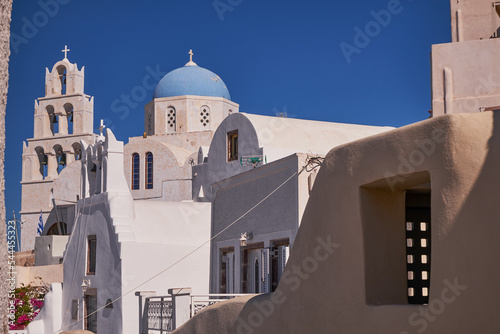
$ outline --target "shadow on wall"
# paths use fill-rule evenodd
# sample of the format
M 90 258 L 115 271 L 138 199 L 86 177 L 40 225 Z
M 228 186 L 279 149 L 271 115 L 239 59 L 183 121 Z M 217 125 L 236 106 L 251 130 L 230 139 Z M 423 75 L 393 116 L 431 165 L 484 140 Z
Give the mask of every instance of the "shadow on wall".
M 315 187 L 286 270 L 275 293 L 253 297 L 245 304 L 235 304 L 232 314 L 225 316 L 221 311 L 225 304 L 205 309 L 203 317 L 195 317 L 173 333 L 235 333 L 239 334 L 288 332 L 333 333 L 388 333 L 389 329 L 401 334 L 421 332 L 427 329 L 426 333 L 461 332 L 495 333 L 500 330 L 498 311 L 500 268 L 497 264 L 500 253 L 498 238 L 500 234 L 500 115 L 500 111 L 444 116 L 438 117 L 381 135 L 347 145 L 328 155 L 317 179 L 324 185 Z M 400 157 L 418 148 L 416 141 L 420 138 L 429 138 L 436 128 L 444 129 L 444 144 L 421 165 L 418 172 L 406 178 L 405 188 L 432 181 L 432 220 L 431 233 L 432 255 L 430 275 L 429 303 L 424 305 L 408 305 L 400 291 L 406 291 L 406 262 L 403 256 L 405 245 L 403 212 L 396 212 L 396 220 L 402 222 L 400 231 L 392 236 L 384 235 L 384 222 L 393 226 L 395 217 L 378 212 L 377 203 L 390 202 L 404 209 L 403 197 L 396 198 L 376 188 L 358 190 L 387 171 L 396 172 Z M 394 249 L 399 258 L 392 258 L 388 245 L 368 244 L 363 235 L 371 232 L 384 236 L 375 240 L 381 243 L 397 237 L 402 243 Z M 367 230 L 364 215 L 375 211 L 381 221 L 376 224 L 382 231 Z M 403 275 L 404 280 L 397 279 L 396 289 L 380 280 L 367 283 L 365 279 L 390 276 L 394 274 Z M 377 200 L 366 210 L 366 200 L 370 197 Z M 335 244 L 328 233 L 332 234 L 342 245 Z M 389 258 L 371 252 L 387 252 Z M 379 151 L 383 144 L 384 148 L 384 159 Z M 377 263 L 382 267 L 369 267 Z M 373 152 L 378 146 L 379 152 Z

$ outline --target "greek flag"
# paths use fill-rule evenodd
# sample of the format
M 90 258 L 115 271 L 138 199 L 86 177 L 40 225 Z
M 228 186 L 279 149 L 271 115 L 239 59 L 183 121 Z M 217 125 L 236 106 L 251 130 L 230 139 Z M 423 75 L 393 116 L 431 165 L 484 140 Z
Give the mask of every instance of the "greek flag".
M 41 210 L 40 214 L 37 230 L 37 235 L 40 236 L 42 234 L 44 226 L 43 225 L 43 221 L 42 212 Z

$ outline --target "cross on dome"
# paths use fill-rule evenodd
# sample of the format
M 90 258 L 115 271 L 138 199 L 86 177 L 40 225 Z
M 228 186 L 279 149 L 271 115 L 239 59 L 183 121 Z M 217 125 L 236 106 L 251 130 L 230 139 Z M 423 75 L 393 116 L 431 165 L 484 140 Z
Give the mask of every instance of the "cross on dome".
M 188 54 L 190 55 L 190 61 L 184 65 L 187 66 L 196 66 L 198 65 L 194 62 L 193 61 L 192 59 L 194 54 L 192 51 L 192 50 L 191 48 Z
M 67 53 L 71 50 L 67 48 L 67 45 L 65 45 L 65 49 L 61 51 L 64 52 L 65 56 L 65 59 L 67 59 Z

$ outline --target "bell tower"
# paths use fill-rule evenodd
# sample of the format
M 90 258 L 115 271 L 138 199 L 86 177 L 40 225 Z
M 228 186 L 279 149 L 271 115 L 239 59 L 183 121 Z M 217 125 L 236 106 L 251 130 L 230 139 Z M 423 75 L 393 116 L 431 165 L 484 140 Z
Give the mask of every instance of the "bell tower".
M 80 164 L 81 154 L 80 140 L 93 143 L 95 136 L 93 132 L 93 97 L 84 94 L 84 67 L 79 70 L 76 64 L 71 63 L 67 57 L 68 50 L 67 45 L 64 50 L 64 58 L 53 65 L 51 72 L 47 67 L 45 79 L 45 96 L 35 100 L 34 111 L 34 136 L 23 144 L 22 169 L 22 198 L 21 219 L 24 223 L 22 227 L 21 236 L 22 251 L 34 249 L 34 240 L 37 234 L 37 227 L 41 210 L 44 224 L 44 235 L 53 223 L 67 223 L 64 214 L 51 214 L 55 202 L 59 204 L 53 194 L 54 182 L 60 177 L 65 179 L 68 184 L 74 186 L 73 179 L 79 184 L 79 174 L 80 168 L 68 168 L 72 163 Z M 64 198 L 70 198 L 75 202 L 77 193 L 73 194 L 64 194 Z M 67 192 L 72 192 L 69 185 Z

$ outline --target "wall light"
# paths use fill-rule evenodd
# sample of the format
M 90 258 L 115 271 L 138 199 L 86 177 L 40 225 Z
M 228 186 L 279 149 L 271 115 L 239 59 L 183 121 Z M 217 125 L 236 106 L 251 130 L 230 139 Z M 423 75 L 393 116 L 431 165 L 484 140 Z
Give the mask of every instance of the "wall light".
M 249 232 L 244 232 L 246 233 L 242 233 L 240 239 L 239 238 L 240 244 L 240 246 L 243 247 L 247 246 L 247 241 L 253 239 L 253 233 Z
M 91 283 L 90 279 L 86 280 L 84 279 L 81 286 L 83 292 L 84 294 L 91 285 Z

